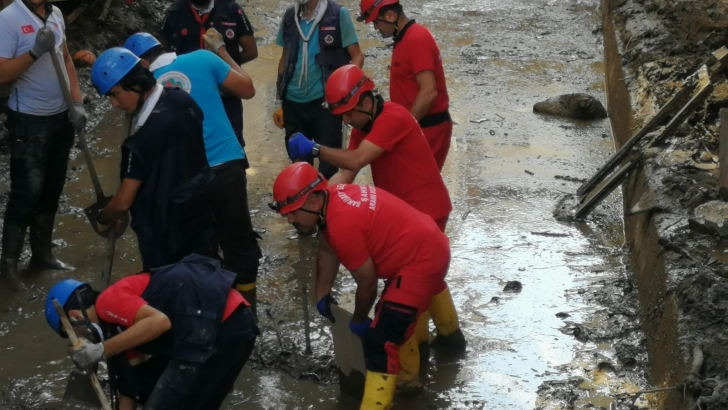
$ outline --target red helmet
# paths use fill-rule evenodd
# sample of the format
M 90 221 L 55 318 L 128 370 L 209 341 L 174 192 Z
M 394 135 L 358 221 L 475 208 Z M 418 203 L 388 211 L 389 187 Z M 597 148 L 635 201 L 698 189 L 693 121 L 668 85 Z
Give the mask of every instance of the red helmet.
M 357 66 L 353 64 L 349 64 L 339 68 L 333 72 L 326 83 L 325 92 L 325 98 L 331 112 L 337 115 L 342 114 L 354 108 L 357 104 L 361 94 L 374 89 L 375 85 L 372 79 L 366 76 L 362 70 Z
M 360 5 L 360 14 L 357 18 L 357 21 L 364 21 L 368 24 L 374 21 L 378 15 L 381 8 L 385 6 L 395 4 L 399 2 L 399 0 L 361 0 Z
M 269 204 L 270 208 L 279 213 L 284 215 L 292 212 L 300 208 L 304 203 L 309 193 L 324 190 L 328 185 L 327 180 L 319 173 L 308 162 L 297 162 L 288 166 L 279 174 L 274 183 L 273 192 L 273 202 Z

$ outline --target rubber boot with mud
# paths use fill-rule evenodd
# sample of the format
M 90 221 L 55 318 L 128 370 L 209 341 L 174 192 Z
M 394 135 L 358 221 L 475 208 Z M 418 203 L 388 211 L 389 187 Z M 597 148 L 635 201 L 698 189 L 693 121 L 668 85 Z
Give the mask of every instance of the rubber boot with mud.
M 256 319 L 258 319 L 257 314 L 257 293 L 256 282 L 245 284 L 240 284 L 236 285 L 236 289 L 250 305 L 253 313 Z
M 29 266 L 33 268 L 42 268 L 60 270 L 73 270 L 73 267 L 57 259 L 52 252 L 52 238 L 55 215 L 39 214 L 33 221 L 30 227 L 29 241 L 30 243 L 32 254 Z
M 387 410 L 391 409 L 398 377 L 397 375 L 367 371 L 364 392 L 360 410 Z
M 420 365 L 420 356 L 418 346 L 418 340 L 415 333 L 400 347 L 399 353 L 400 371 L 397 377 L 397 389 L 404 392 L 413 392 L 421 390 L 423 386 L 419 379 Z
M 420 360 L 423 361 L 428 361 L 430 356 L 429 339 L 429 324 L 430 316 L 429 309 L 420 315 L 417 322 L 415 329 L 415 334 L 417 338 Z
M 452 350 L 464 350 L 467 344 L 459 325 L 459 321 L 449 288 L 447 288 L 433 297 L 430 309 L 430 313 L 437 330 L 437 335 L 430 346 L 435 349 Z
M 26 291 L 27 287 L 22 282 L 19 277 L 18 266 L 20 256 L 24 243 L 25 229 L 15 226 L 9 225 L 5 225 L 3 230 L 2 247 L 2 255 L 0 258 L 0 277 L 5 285 L 12 291 Z

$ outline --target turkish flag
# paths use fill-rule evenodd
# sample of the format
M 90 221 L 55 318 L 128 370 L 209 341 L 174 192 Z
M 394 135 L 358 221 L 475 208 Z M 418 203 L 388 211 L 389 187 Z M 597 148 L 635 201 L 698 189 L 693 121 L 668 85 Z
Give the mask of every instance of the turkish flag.
M 23 34 L 30 34 L 35 32 L 34 27 L 31 25 L 24 25 L 26 26 L 22 26 L 21 29 Z

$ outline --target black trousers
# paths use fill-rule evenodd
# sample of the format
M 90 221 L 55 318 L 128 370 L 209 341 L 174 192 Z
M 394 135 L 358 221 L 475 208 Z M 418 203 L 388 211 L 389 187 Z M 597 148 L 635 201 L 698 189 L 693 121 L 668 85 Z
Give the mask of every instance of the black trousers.
M 75 132 L 68 119 L 67 111 L 51 116 L 37 116 L 20 113 L 9 110 L 7 125 L 9 133 L 11 154 L 10 167 L 11 188 L 5 214 L 5 224 L 26 228 L 37 214 L 55 214 L 58 208 L 58 202 L 65 183 L 70 151 L 74 142 Z
M 215 176 L 208 186 L 207 197 L 213 205 L 216 223 L 215 228 L 215 238 L 223 252 L 223 267 L 237 274 L 235 285 L 252 283 L 256 281 L 260 259 L 262 254 L 257 241 L 258 236 L 253 229 L 248 205 L 245 164 L 240 160 L 236 160 L 214 167 L 213 171 Z
M 173 359 L 169 363 L 157 382 L 147 403 L 144 407 L 145 410 L 212 410 L 219 409 L 252 352 L 259 331 L 251 309 L 240 305 L 221 326 L 217 336 L 218 344 L 216 353 L 203 363 L 196 363 Z
M 243 134 L 244 120 L 243 107 L 242 100 L 234 96 L 223 96 L 222 100 L 225 111 L 235 133 L 236 137 L 243 148 L 246 146 Z M 245 169 L 249 168 L 249 164 L 246 153 L 246 158 L 243 160 Z
M 286 147 L 288 151 L 288 141 L 294 133 L 299 132 L 312 139 L 321 145 L 331 148 L 341 148 L 343 139 L 342 132 L 342 117 L 333 114 L 321 105 L 325 101 L 321 98 L 307 103 L 297 103 L 284 99 L 282 103 L 286 133 L 285 140 Z M 332 165 L 320 160 L 319 170 L 327 180 L 339 170 Z M 303 160 L 313 164 L 314 157 L 310 155 L 304 158 L 291 158 L 292 161 Z

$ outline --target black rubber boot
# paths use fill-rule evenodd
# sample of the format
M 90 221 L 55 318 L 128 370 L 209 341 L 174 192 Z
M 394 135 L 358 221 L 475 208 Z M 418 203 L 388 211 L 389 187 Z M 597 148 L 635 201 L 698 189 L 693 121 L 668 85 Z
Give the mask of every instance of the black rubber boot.
M 55 215 L 39 214 L 34 220 L 30 228 L 30 234 L 29 238 L 32 254 L 30 262 L 30 266 L 34 268 L 43 268 L 61 270 L 73 270 L 73 267 L 57 259 L 52 252 L 52 238 Z
M 5 285 L 12 291 L 27 291 L 27 287 L 22 282 L 19 277 L 18 268 L 19 259 L 24 243 L 25 229 L 16 226 L 8 225 L 4 225 L 2 244 L 3 245 L 2 254 L 0 258 L 0 277 Z

